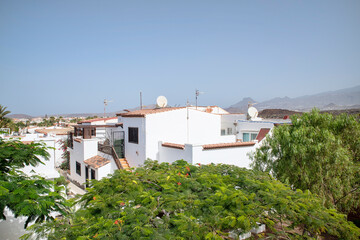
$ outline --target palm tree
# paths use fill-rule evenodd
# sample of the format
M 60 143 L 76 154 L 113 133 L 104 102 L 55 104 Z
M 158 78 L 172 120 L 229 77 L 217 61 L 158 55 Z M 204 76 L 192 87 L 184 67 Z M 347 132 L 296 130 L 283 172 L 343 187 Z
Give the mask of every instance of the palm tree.
M 6 109 L 8 108 L 1 105 L 0 106 L 0 128 L 3 127 L 7 127 L 5 126 L 9 124 L 9 120 L 5 117 L 7 114 L 11 113 L 11 112 L 7 110 Z

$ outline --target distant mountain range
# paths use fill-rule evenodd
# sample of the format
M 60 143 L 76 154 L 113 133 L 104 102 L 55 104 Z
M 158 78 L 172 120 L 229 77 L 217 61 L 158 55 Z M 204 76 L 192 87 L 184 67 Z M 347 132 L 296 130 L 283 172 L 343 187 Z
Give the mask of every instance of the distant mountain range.
M 300 112 L 308 111 L 315 107 L 323 111 L 349 109 L 360 109 L 360 85 L 355 87 L 334 91 L 330 91 L 312 95 L 307 95 L 294 98 L 285 97 L 281 98 L 280 97 L 265 101 L 259 102 L 249 97 L 247 97 L 225 109 L 232 113 L 246 113 L 248 108 L 248 103 L 256 103 L 254 106 L 260 111 L 266 109 L 285 109 L 295 111 L 302 111 Z M 52 116 L 57 117 L 82 117 L 95 116 L 102 117 L 105 113 L 75 113 L 71 114 L 62 114 L 48 115 L 48 117 Z M 9 114 L 8 118 L 25 118 L 30 119 L 36 117 L 45 117 L 43 116 L 31 116 L 24 114 Z M 116 116 L 116 113 L 124 112 L 124 109 L 119 111 L 106 113 L 106 117 L 111 117 Z M 153 104 L 142 107 L 145 108 L 153 108 L 157 107 Z M 139 109 L 139 107 L 135 108 L 127 109 L 131 111 Z
M 296 111 L 308 111 L 315 107 L 321 110 L 334 110 L 360 108 L 360 85 L 355 87 L 334 91 L 330 91 L 317 94 L 313 95 L 307 95 L 299 97 L 293 98 L 286 97 L 280 98 L 281 97 L 276 98 L 266 101 L 262 102 L 258 102 L 253 99 L 249 97 L 244 98 L 239 102 L 230 106 L 230 107 L 226 109 L 230 112 L 247 112 L 248 104 L 251 103 L 256 103 L 255 107 L 259 110 L 268 109 L 286 109 Z

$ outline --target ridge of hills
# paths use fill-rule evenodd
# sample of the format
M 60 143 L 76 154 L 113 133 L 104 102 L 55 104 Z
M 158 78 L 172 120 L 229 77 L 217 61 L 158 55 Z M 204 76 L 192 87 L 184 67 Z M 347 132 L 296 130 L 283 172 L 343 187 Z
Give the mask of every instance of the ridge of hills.
M 261 102 L 257 102 L 253 99 L 247 96 L 237 103 L 232 105 L 228 108 L 226 110 L 233 113 L 236 112 L 247 112 L 248 104 L 251 103 L 256 103 L 255 107 L 259 110 L 270 109 L 285 109 L 295 111 L 308 111 L 315 107 L 321 110 L 332 110 L 355 109 L 360 108 L 360 85 L 354 87 L 333 91 L 324 92 L 317 94 L 311 95 L 307 95 L 294 98 L 286 97 L 288 96 L 275 98 L 265 101 Z

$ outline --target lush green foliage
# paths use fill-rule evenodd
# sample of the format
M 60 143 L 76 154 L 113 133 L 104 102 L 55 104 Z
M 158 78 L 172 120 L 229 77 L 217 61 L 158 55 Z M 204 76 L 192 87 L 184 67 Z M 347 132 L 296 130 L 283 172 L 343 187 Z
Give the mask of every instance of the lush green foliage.
M 253 156 L 253 167 L 255 169 L 272 173 L 275 178 L 296 188 L 304 190 L 308 189 L 312 192 L 320 196 L 323 200 L 323 204 L 328 207 L 335 207 L 339 210 L 346 213 L 358 207 L 360 202 L 360 123 L 354 117 L 346 115 L 342 115 L 335 117 L 329 114 L 320 114 L 316 109 L 310 113 L 306 113 L 301 116 L 292 116 L 292 125 L 286 125 L 275 128 L 271 137 L 268 137 L 263 145 Z
M 19 127 L 12 121 L 13 120 L 5 116 L 12 112 L 7 110 L 6 111 L 7 107 L 2 107 L 4 106 L 0 105 L 0 128 L 10 128 L 12 132 L 13 131 L 18 131 L 19 129 Z
M 8 118 L 4 117 L 7 115 L 10 113 L 11 113 L 11 112 L 7 110 L 6 109 L 8 108 L 1 105 L 0 106 L 0 128 L 7 127 L 8 123 Z
M 295 191 L 266 174 L 227 165 L 190 166 L 183 161 L 178 161 L 172 165 L 148 161 L 144 167 L 138 168 L 132 172 L 123 171 L 117 171 L 112 177 L 92 182 L 92 188 L 78 201 L 83 206 L 74 213 L 65 218 L 56 219 L 56 221 L 39 224 L 30 227 L 39 237 L 44 236 L 48 239 L 177 239 L 230 239 L 229 232 L 239 233 L 249 231 L 252 227 L 256 226 L 256 222 L 265 223 L 272 233 L 266 233 L 274 238 L 314 238 L 324 232 L 346 239 L 357 239 L 360 235 L 360 231 L 353 223 L 347 222 L 345 216 L 332 209 L 326 209 L 316 197 L 309 192 Z
M 44 178 L 37 176 L 28 177 L 20 169 L 28 165 L 35 166 L 42 163 L 38 156 L 47 158 L 49 155 L 44 144 L 38 143 L 32 143 L 28 145 L 22 143 L 18 141 L 2 141 L 0 138 L 0 219 L 6 219 L 4 212 L 6 207 L 14 213 L 15 217 L 22 216 L 28 217 L 26 222 L 25 227 L 32 221 L 40 222 L 44 220 L 48 220 L 52 219 L 51 214 L 53 212 L 65 213 L 65 200 L 61 194 L 64 189 L 63 183 L 45 180 Z

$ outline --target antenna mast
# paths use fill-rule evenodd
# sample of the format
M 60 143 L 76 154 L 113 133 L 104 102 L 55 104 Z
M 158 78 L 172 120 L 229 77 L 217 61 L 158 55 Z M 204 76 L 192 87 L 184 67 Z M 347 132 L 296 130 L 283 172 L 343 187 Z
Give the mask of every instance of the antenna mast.
M 111 103 L 112 101 L 105 99 L 104 100 L 104 118 L 106 118 L 106 107 L 110 101 Z
M 196 97 L 196 108 L 197 110 L 198 102 L 198 97 L 200 93 L 198 89 L 197 88 L 195 93 Z
M 140 91 L 140 109 L 142 110 L 143 109 L 142 100 L 142 91 Z

